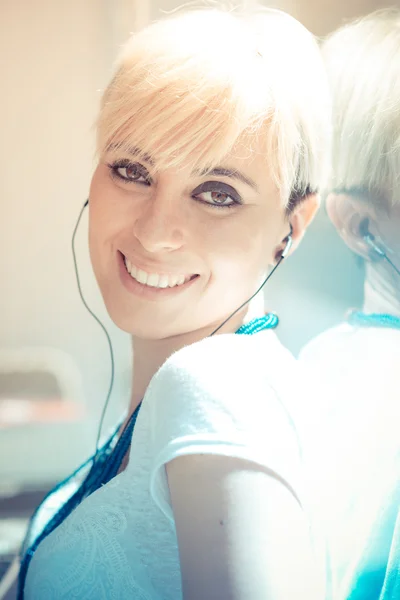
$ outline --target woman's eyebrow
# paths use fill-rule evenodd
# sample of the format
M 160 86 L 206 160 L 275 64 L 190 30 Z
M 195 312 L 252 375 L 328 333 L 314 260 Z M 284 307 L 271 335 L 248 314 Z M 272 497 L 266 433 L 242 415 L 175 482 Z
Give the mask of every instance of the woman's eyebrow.
M 155 162 L 153 158 L 148 154 L 143 152 L 138 148 L 130 146 L 125 146 L 124 144 L 112 143 L 107 147 L 107 151 L 121 150 L 135 157 L 139 158 L 139 157 L 145 161 L 152 166 L 154 166 Z
M 236 169 L 220 167 L 216 167 L 210 170 L 203 170 L 197 173 L 197 175 L 204 176 L 221 176 L 230 178 L 238 180 L 254 189 L 257 193 L 259 191 L 257 184 L 253 180 Z

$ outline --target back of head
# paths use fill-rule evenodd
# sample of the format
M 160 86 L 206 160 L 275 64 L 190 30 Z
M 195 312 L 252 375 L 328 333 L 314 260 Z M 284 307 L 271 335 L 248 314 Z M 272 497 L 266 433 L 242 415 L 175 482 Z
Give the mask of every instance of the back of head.
M 373 13 L 334 32 L 324 44 L 323 53 L 333 95 L 333 125 L 332 168 L 330 189 L 338 193 L 355 193 L 360 197 L 370 201 L 377 208 L 387 208 L 400 201 L 400 10 L 390 9 Z
M 245 13 L 230 10 L 208 9 L 184 12 L 162 20 L 133 35 L 124 48 L 118 60 L 115 76 L 105 92 L 98 124 L 98 151 L 100 155 L 107 149 L 121 145 L 151 157 L 158 169 L 189 167 L 198 170 L 208 169 L 220 163 L 224 156 L 243 147 L 250 157 L 253 152 L 265 152 L 266 162 L 280 188 L 286 206 L 293 205 L 308 193 L 318 190 L 325 171 L 326 149 L 328 144 L 330 99 L 319 49 L 312 35 L 294 19 L 279 11 L 259 8 Z

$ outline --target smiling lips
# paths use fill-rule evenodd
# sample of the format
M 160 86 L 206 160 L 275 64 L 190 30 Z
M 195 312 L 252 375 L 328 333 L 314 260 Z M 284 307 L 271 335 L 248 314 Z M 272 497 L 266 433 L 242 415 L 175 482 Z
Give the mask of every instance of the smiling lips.
M 127 272 L 129 273 L 131 277 L 141 284 L 156 288 L 171 288 L 183 285 L 198 275 L 172 275 L 153 273 L 148 273 L 138 268 L 134 265 L 124 255 L 124 261 Z

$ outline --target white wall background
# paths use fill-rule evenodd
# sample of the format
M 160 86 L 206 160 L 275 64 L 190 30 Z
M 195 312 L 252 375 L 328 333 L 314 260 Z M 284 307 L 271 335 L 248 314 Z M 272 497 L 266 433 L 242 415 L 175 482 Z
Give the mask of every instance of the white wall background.
M 73 358 L 83 377 L 84 394 L 90 417 L 89 426 L 97 421 L 108 385 L 109 365 L 106 340 L 98 326 L 86 312 L 78 296 L 71 254 L 71 236 L 80 209 L 86 197 L 93 167 L 94 141 L 92 126 L 96 116 L 101 89 L 108 80 L 118 44 L 128 35 L 136 15 L 133 3 L 96 0 L 16 0 L 12 2 L 2 0 L 0 16 L 1 95 L 0 190 L 1 211 L 0 228 L 0 275 L 2 286 L 0 301 L 0 347 L 17 348 L 21 346 L 47 346 L 62 349 Z M 79 457 L 93 448 L 94 431 L 71 426 L 60 426 L 49 431 L 50 427 L 33 427 L 28 430 L 0 431 L 0 472 L 8 474 L 6 455 L 19 463 L 12 465 L 16 472 L 32 469 L 51 477 L 55 469 L 67 472 Z M 83 217 L 77 245 L 82 284 L 88 301 L 105 322 L 113 335 L 117 357 L 116 401 L 124 399 L 120 386 L 127 387 L 123 375 L 129 365 L 129 341 L 110 324 L 101 303 L 89 265 L 86 240 L 87 220 Z M 57 452 L 49 454 L 52 434 L 58 440 Z M 31 452 L 28 466 L 21 457 Z
M 70 248 L 72 231 L 87 193 L 93 166 L 93 124 L 96 114 L 101 90 L 107 82 L 118 46 L 132 30 L 182 4 L 173 0 L 84 0 L 0 0 L 1 111 L 0 166 L 0 277 L 2 288 L 0 299 L 0 347 L 4 349 L 22 346 L 49 346 L 64 350 L 74 359 L 82 375 L 90 428 L 86 433 L 69 430 L 65 443 L 60 441 L 54 468 L 64 472 L 93 445 L 94 432 L 108 384 L 109 366 L 105 336 L 82 306 L 77 291 Z M 268 288 L 268 308 L 279 309 L 282 318 L 281 337 L 296 351 L 307 338 L 340 319 L 345 307 L 359 299 L 360 275 L 321 212 L 320 216 L 297 255 L 281 268 Z M 87 220 L 84 216 L 79 233 L 78 250 L 81 279 L 87 300 L 106 324 L 113 338 L 116 353 L 117 381 L 109 416 L 111 421 L 127 399 L 129 381 L 130 341 L 111 324 L 103 308 L 89 265 L 86 240 Z M 300 2 L 285 0 L 269 4 L 283 8 L 301 20 L 317 34 L 322 35 L 338 25 L 343 18 L 365 13 L 379 5 L 371 0 L 311 0 Z M 39 443 L 40 452 L 48 451 L 42 432 L 21 432 L 0 432 L 0 460 L 7 448 L 14 456 L 22 441 L 32 449 Z M 40 454 L 30 465 L 40 462 Z

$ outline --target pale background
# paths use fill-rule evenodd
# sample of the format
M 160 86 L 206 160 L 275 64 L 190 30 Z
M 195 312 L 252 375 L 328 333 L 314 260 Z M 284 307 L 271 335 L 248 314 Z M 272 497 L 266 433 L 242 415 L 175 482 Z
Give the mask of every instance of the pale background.
M 106 0 L 0 0 L 1 111 L 0 176 L 0 196 L 2 215 L 0 221 L 0 276 L 2 287 L 0 310 L 0 349 L 6 351 L 23 347 L 46 346 L 65 352 L 74 363 L 82 385 L 82 401 L 87 409 L 87 417 L 81 425 L 46 426 L 0 430 L 0 487 L 19 477 L 28 485 L 55 480 L 75 466 L 78 460 L 93 448 L 95 432 L 109 381 L 109 358 L 104 334 L 83 307 L 77 292 L 70 247 L 73 228 L 87 193 L 93 166 L 93 129 L 101 90 L 109 79 L 116 52 L 131 31 L 181 4 L 173 0 L 144 1 Z M 281 267 L 268 287 L 268 307 L 277 310 L 282 318 L 281 336 L 294 352 L 311 336 L 339 320 L 347 307 L 357 303 L 360 297 L 361 273 L 354 260 L 337 239 L 322 211 L 296 256 Z M 109 424 L 128 400 L 130 341 L 112 325 L 106 315 L 90 269 L 86 244 L 87 220 L 86 215 L 81 222 L 78 243 L 78 254 L 82 285 L 88 302 L 106 325 L 112 336 L 116 357 L 117 379 L 108 415 Z M 288 11 L 318 35 L 323 36 L 348 18 L 366 13 L 385 4 L 371 0 L 306 0 L 265 3 Z

